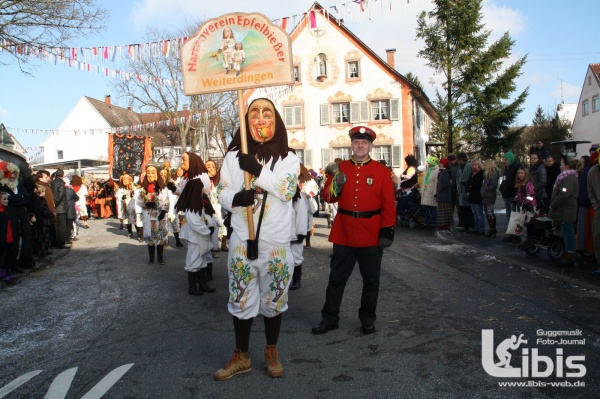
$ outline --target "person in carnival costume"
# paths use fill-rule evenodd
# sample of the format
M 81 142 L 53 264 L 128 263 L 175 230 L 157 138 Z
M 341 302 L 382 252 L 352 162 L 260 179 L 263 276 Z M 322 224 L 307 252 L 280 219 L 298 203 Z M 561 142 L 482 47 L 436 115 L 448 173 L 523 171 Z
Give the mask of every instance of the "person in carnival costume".
M 225 210 L 232 212 L 231 221 L 232 234 L 230 239 L 228 259 L 229 269 L 229 290 L 228 309 L 233 318 L 236 346 L 232 357 L 226 365 L 215 373 L 214 378 L 218 381 L 226 380 L 235 375 L 252 371 L 249 349 L 250 332 L 254 318 L 260 314 L 263 316 L 266 337 L 265 360 L 268 375 L 273 378 L 283 376 L 283 368 L 278 358 L 277 343 L 281 326 L 283 312 L 287 310 L 288 291 L 293 271 L 294 262 L 290 245 L 291 230 L 288 224 L 292 217 L 292 199 L 296 193 L 300 162 L 293 149 L 289 148 L 287 133 L 282 119 L 271 101 L 266 99 L 256 99 L 249 106 L 245 117 L 248 131 L 248 155 L 241 152 L 241 134 L 239 129 L 230 144 L 221 171 L 220 180 L 217 190 L 219 201 Z M 252 252 L 248 254 L 247 243 L 250 237 L 247 220 L 249 216 L 253 217 L 255 229 L 262 228 L 255 233 L 258 249 L 251 247 Z M 244 170 L 251 175 L 251 189 L 246 190 L 244 186 Z M 253 206 L 252 214 L 248 216 L 248 208 Z
M 168 193 L 165 185 L 166 183 L 159 175 L 157 168 L 153 165 L 146 166 L 146 173 L 145 178 L 142 183 L 142 188 L 137 199 L 137 203 L 142 209 L 143 237 L 148 246 L 149 258 L 149 264 L 155 264 L 155 247 L 159 265 L 164 263 L 164 247 L 167 243 L 168 233 L 166 214 L 170 206 Z
M 212 218 L 214 211 L 208 200 L 204 201 L 205 192 L 204 179 L 206 175 L 206 167 L 199 156 L 190 152 L 185 153 L 186 161 L 184 167 L 188 180 L 175 205 L 175 211 L 183 213 L 185 222 L 181 230 L 181 237 L 187 240 L 187 249 L 185 267 L 188 277 L 188 295 L 201 295 L 205 292 L 212 293 L 216 290 L 206 284 L 206 268 L 211 259 L 210 254 L 211 250 L 210 233 L 214 230 Z M 199 283 L 199 289 L 195 284 Z

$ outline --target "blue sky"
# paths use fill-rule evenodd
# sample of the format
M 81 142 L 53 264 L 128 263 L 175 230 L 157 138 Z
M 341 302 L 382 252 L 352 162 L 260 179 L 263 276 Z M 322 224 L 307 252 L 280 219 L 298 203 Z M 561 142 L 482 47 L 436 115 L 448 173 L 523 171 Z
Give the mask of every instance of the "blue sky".
M 517 123 L 530 124 L 538 104 L 546 111 L 553 111 L 562 100 L 567 103 L 577 103 L 588 64 L 600 62 L 600 51 L 596 37 L 597 17 L 600 13 L 600 0 L 576 0 L 569 2 L 554 0 L 484 0 L 484 22 L 495 38 L 508 31 L 516 43 L 513 49 L 514 60 L 528 53 L 528 62 L 518 83 L 519 92 L 530 85 L 530 94 Z M 0 66 L 0 122 L 5 124 L 25 147 L 34 147 L 44 140 L 44 135 L 19 132 L 18 129 L 52 130 L 57 128 L 82 96 L 89 96 L 100 100 L 110 93 L 113 104 L 127 107 L 127 100 L 118 98 L 112 87 L 113 81 L 109 78 L 33 59 L 33 77 L 22 74 L 16 63 L 8 66 Z M 172 33 L 187 22 L 215 17 L 229 12 L 261 12 L 272 20 L 302 14 L 314 3 L 310 0 L 263 0 L 252 2 L 244 0 L 220 0 L 216 2 L 195 2 L 187 0 L 102 0 L 101 4 L 111 12 L 107 30 L 100 35 L 79 40 L 68 45 L 72 47 L 119 45 L 146 42 L 146 27 L 155 27 Z M 346 26 L 385 60 L 385 49 L 396 48 L 396 69 L 404 74 L 410 71 L 418 76 L 430 98 L 434 99 L 434 87 L 429 81 L 438 79 L 417 55 L 421 43 L 415 40 L 416 17 L 422 10 L 430 10 L 432 6 L 430 0 L 369 0 L 368 12 L 360 13 L 358 6 L 350 7 L 351 13 L 345 17 Z M 340 5 L 350 0 L 322 0 L 318 3 L 326 8 Z M 95 62 L 95 64 L 113 69 L 121 67 L 110 63 Z M 0 54 L 0 61 L 7 61 L 6 55 Z

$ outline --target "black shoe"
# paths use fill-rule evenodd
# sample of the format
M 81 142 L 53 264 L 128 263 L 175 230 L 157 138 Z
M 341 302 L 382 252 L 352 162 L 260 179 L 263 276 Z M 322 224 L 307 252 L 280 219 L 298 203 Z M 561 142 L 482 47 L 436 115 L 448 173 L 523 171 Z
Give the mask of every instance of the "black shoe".
M 293 281 L 289 288 L 291 290 L 296 290 L 301 288 L 301 281 L 299 280 L 293 280 Z
M 362 333 L 366 335 L 374 333 L 376 331 L 374 323 L 363 323 L 362 326 Z
M 316 335 L 324 334 L 331 330 L 335 330 L 339 328 L 339 325 L 335 324 L 331 324 L 328 322 L 324 320 L 322 320 L 319 325 L 313 327 L 312 329 L 312 333 Z
M 165 262 L 163 258 L 161 257 L 159 257 L 158 260 L 158 264 L 163 265 L 165 264 Z

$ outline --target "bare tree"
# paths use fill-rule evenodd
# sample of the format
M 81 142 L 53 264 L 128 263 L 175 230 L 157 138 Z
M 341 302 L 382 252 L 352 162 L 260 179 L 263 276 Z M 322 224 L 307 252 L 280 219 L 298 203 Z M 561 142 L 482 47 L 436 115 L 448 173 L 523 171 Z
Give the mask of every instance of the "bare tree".
M 0 50 L 3 58 L 10 57 L 9 61 L 0 59 L 0 64 L 7 65 L 12 61 L 17 60 L 21 69 L 25 73 L 30 74 L 30 70 L 27 66 L 31 53 L 39 51 L 40 47 L 50 48 L 65 47 L 68 42 L 79 37 L 84 37 L 98 32 L 105 29 L 105 21 L 110 15 L 108 11 L 100 7 L 97 0 L 0 0 Z
M 181 85 L 182 75 L 181 61 L 179 57 L 167 57 L 160 56 L 128 60 L 127 65 L 129 79 L 120 79 L 115 82 L 114 86 L 120 97 L 124 97 L 136 109 L 143 113 L 159 113 L 161 120 L 171 120 L 171 127 L 161 131 L 173 145 L 179 144 L 184 150 L 190 147 L 194 152 L 199 147 L 203 157 L 208 157 L 210 143 L 214 143 L 218 150 L 224 151 L 229 134 L 222 134 L 224 123 L 220 120 L 225 117 L 230 118 L 229 114 L 233 106 L 235 96 L 233 92 L 214 93 L 205 95 L 185 96 Z M 154 28 L 148 28 L 148 41 L 159 41 L 166 37 L 172 37 L 170 33 L 160 32 Z M 176 34 L 180 36 L 191 36 L 201 23 L 194 26 L 185 28 Z M 185 112 L 181 111 L 185 104 L 189 107 L 189 116 L 184 117 Z M 146 78 L 137 78 L 142 76 Z

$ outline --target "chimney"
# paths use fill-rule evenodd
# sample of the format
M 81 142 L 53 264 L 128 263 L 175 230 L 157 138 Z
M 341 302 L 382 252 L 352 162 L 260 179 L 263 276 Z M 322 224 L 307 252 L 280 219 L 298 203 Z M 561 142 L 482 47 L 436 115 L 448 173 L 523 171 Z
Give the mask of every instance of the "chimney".
M 109 95 L 105 95 L 105 103 L 107 106 L 111 106 L 111 96 Z
M 183 111 L 188 111 L 188 105 L 183 105 Z
M 133 107 L 132 106 L 128 106 L 127 109 L 127 110 L 132 112 L 133 111 Z
M 395 54 L 396 50 L 395 48 L 393 49 L 387 49 L 385 50 L 387 55 L 387 62 L 389 66 L 393 69 L 395 69 Z

